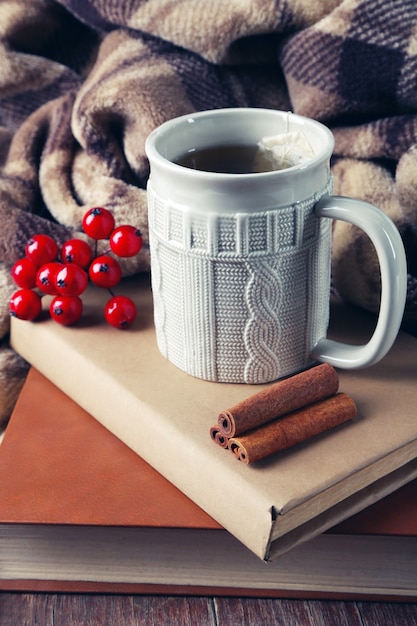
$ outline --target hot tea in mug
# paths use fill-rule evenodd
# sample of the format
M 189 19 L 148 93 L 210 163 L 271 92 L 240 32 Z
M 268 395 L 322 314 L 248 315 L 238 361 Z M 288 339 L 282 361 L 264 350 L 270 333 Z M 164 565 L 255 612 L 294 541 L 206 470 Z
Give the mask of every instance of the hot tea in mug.
M 210 172 L 234 174 L 247 174 L 253 172 L 255 157 L 258 147 L 256 144 L 246 145 L 233 144 L 235 145 L 221 145 L 210 147 L 190 150 L 177 159 L 175 163 L 184 167 Z

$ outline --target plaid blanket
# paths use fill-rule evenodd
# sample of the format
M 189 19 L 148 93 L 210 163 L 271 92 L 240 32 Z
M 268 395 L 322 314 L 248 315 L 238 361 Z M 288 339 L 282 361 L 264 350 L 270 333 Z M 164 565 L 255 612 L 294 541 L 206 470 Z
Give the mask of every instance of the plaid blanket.
M 80 232 L 82 215 L 89 206 L 102 205 L 113 210 L 117 223 L 129 222 L 138 226 L 145 235 L 144 251 L 135 259 L 124 262 L 125 275 L 148 270 L 146 183 L 149 171 L 144 151 L 145 138 L 155 126 L 172 117 L 202 109 L 241 106 L 268 107 L 289 110 L 321 120 L 332 128 L 337 142 L 332 166 L 336 193 L 365 199 L 379 206 L 396 223 L 403 238 L 409 263 L 408 290 L 405 323 L 417 323 L 417 4 L 413 0 L 151 0 L 4 0 L 0 5 L 0 209 L 0 421 L 7 421 L 28 367 L 8 345 L 8 299 L 15 288 L 10 278 L 10 265 L 24 253 L 24 246 L 31 234 L 45 231 L 61 241 Z M 338 221 L 334 226 L 333 284 L 343 299 L 372 311 L 378 310 L 380 291 L 379 271 L 372 245 L 358 229 Z

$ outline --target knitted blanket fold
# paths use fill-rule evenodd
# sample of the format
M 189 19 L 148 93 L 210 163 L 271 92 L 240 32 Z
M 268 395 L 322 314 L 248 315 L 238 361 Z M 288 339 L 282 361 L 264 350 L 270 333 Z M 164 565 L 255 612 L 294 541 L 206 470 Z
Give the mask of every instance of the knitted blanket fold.
M 289 110 L 320 120 L 332 129 L 336 142 L 332 168 L 336 194 L 362 198 L 374 204 L 392 218 L 403 238 L 408 261 L 408 291 L 404 324 L 417 326 L 417 3 L 413 0 L 204 0 L 133 0 L 114 2 L 103 0 L 6 0 L 0 3 L 0 231 L 0 424 L 7 421 L 28 367 L 8 345 L 8 301 L 15 288 L 10 276 L 11 264 L 24 254 L 25 244 L 33 233 L 50 233 L 60 242 L 72 236 L 81 236 L 81 219 L 87 207 L 101 205 L 113 211 L 117 224 L 130 222 L 141 229 L 146 244 L 138 257 L 123 262 L 125 275 L 148 270 L 146 184 L 150 169 L 144 152 L 145 139 L 151 130 L 169 118 L 203 109 L 250 106 Z M 380 278 L 375 252 L 366 236 L 353 226 L 338 221 L 334 226 L 332 272 L 334 287 L 343 299 L 373 312 L 379 310 Z

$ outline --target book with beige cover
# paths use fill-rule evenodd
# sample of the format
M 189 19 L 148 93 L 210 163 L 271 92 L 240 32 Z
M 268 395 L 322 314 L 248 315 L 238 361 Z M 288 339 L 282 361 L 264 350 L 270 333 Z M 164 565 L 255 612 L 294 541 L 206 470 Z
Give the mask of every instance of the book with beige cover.
M 128 331 L 118 331 L 105 324 L 102 311 L 109 294 L 97 288 L 89 288 L 83 296 L 84 314 L 81 323 L 73 327 L 61 327 L 46 316 L 33 323 L 12 319 L 11 344 L 22 356 L 198 505 L 261 559 L 269 561 L 363 509 L 417 476 L 417 422 L 415 418 L 417 399 L 417 340 L 401 333 L 390 353 L 377 365 L 358 371 L 339 371 L 340 391 L 348 393 L 356 402 L 359 412 L 355 419 L 295 447 L 248 466 L 241 463 L 212 442 L 209 431 L 220 412 L 262 388 L 257 386 L 213 383 L 190 377 L 163 358 L 156 347 L 149 276 L 124 281 L 119 287 L 120 292 L 131 296 L 137 304 L 139 314 L 135 323 Z M 363 342 L 370 335 L 373 317 L 335 304 L 332 309 L 332 336 L 341 340 Z
M 389 598 L 408 601 L 417 597 L 417 478 L 413 481 L 322 535 L 303 544 L 269 564 L 264 563 L 170 483 L 41 374 L 32 367 L 17 403 L 0 449 L 0 590 L 89 592 L 146 593 L 321 598 Z

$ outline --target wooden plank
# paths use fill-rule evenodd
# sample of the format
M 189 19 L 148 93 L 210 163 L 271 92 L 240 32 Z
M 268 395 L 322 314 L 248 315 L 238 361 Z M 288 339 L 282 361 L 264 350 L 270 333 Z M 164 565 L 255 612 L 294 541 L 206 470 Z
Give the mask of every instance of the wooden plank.
M 337 601 L 333 602 L 319 601 L 311 601 L 308 603 L 309 607 L 310 617 L 312 626 L 327 626 L 331 625 L 344 626 L 363 626 L 358 608 L 356 602 L 349 602 Z M 374 626 L 382 626 L 382 622 L 376 622 Z
M 402 603 L 398 604 L 388 603 L 380 603 L 358 602 L 358 608 L 361 615 L 363 626 L 391 625 L 400 626 L 417 626 L 417 603 Z
M 187 626 L 251 626 L 255 624 L 266 624 L 270 626 L 293 626 L 299 624 L 305 626 L 327 626 L 332 623 L 341 626 L 380 626 L 385 623 L 397 626 L 417 626 L 417 603 L 357 602 L 325 601 L 313 600 L 309 601 L 278 599 L 203 597 L 117 595 L 0 593 L 0 626 L 76 626 Z
M 308 602 L 300 601 L 273 599 L 263 599 L 219 598 L 215 598 L 217 625 L 237 626 L 246 625 L 264 624 L 268 626 L 282 626 L 299 624 L 305 626 L 310 626 L 311 622 L 310 618 Z

